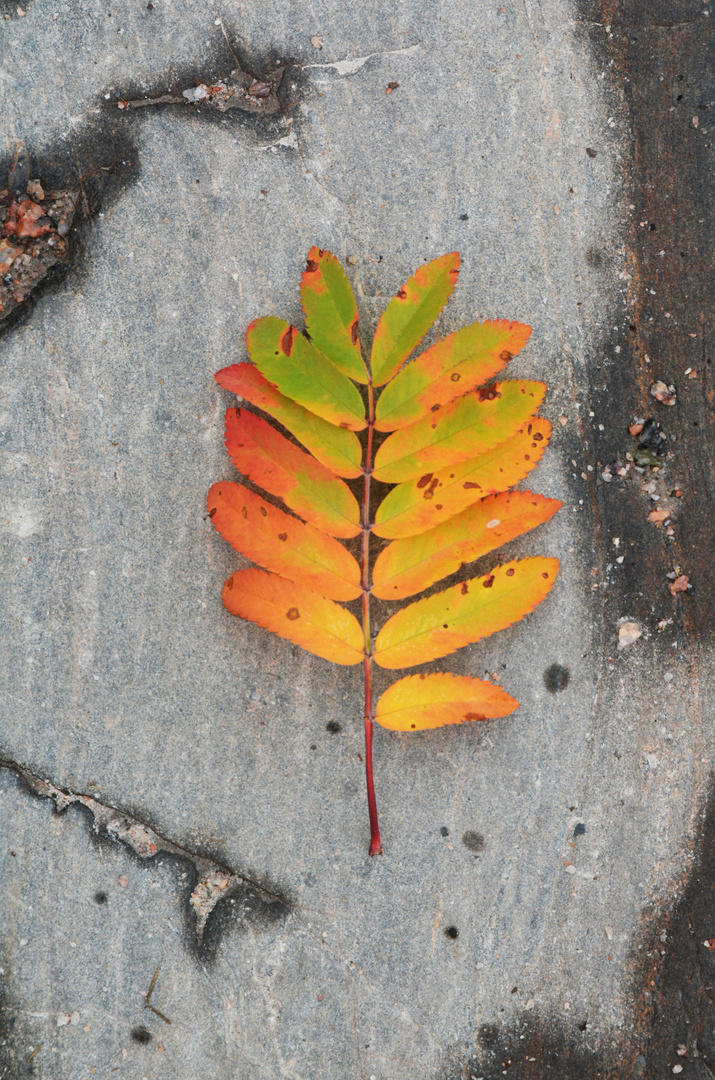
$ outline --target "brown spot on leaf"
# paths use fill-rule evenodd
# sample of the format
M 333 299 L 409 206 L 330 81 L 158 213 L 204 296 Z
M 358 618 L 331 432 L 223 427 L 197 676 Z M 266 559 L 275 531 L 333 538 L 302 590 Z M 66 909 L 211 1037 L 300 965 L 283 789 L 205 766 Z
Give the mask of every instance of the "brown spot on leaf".
M 404 288 L 400 288 L 397 293 L 396 296 L 402 300 L 406 299 L 407 295 L 407 294 Z
M 464 490 L 476 489 L 480 489 L 481 485 L 477 482 L 465 481 L 463 485 Z
M 427 486 L 433 477 L 433 473 L 428 473 L 421 477 L 418 481 L 416 486 L 419 490 Z
M 285 542 L 287 539 L 287 534 L 286 532 L 282 532 L 278 534 L 279 541 L 280 540 Z
M 307 261 L 306 270 L 307 272 L 312 273 L 316 272 L 318 269 L 318 263 L 314 260 L 310 259 Z
M 467 582 L 463 582 L 461 586 L 461 594 L 464 595 L 468 594 L 468 584 Z
M 260 508 L 260 512 L 263 517 L 267 517 L 267 510 L 262 505 Z
M 535 433 L 533 437 L 535 441 L 542 441 L 544 437 L 542 433 L 538 432 L 536 433 Z
M 510 577 L 514 576 L 515 571 L 514 568 L 508 568 L 506 571 L 506 576 Z
M 461 377 L 460 373 L 454 372 L 451 376 L 451 381 L 455 382 L 460 381 Z
M 486 716 L 482 714 L 471 712 L 465 713 L 464 719 L 467 721 L 486 721 Z
M 548 579 L 549 576 L 547 571 L 542 573 L 542 578 L 544 579 Z
M 501 351 L 500 358 L 501 360 L 507 362 L 513 358 L 513 354 L 512 354 L 507 350 Z
M 225 588 L 229 590 L 232 590 L 234 586 L 233 577 L 231 577 L 227 580 Z
M 212 518 L 214 517 L 217 511 L 217 507 L 213 507 L 208 511 L 208 515 L 211 519 Z
M 351 340 L 353 345 L 357 344 L 358 338 L 358 333 L 359 319 L 357 314 L 351 325 L 350 330 Z
M 494 575 L 491 575 L 483 580 L 483 587 L 487 588 L 491 588 L 494 582 Z
M 290 607 L 286 613 L 286 617 L 291 621 L 294 621 L 300 618 L 300 614 L 299 610 L 295 607 Z
M 286 356 L 290 356 L 292 349 L 294 340 L 297 333 L 296 328 L 290 325 L 281 338 L 280 345 L 281 349 Z

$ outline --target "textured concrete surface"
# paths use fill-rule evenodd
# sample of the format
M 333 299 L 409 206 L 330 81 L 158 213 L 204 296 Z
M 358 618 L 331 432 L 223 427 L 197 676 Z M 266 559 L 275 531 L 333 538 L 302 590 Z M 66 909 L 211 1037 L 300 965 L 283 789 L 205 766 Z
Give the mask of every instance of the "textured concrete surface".
M 645 409 L 663 423 L 706 391 L 703 382 L 683 385 L 675 411 L 652 402 L 647 352 L 638 389 L 631 372 L 633 318 L 664 320 L 655 282 L 635 273 L 632 102 L 619 94 L 612 30 L 603 13 L 556 0 L 382 5 L 203 3 L 156 0 L 153 6 L 124 2 L 10 6 L 0 25 L 0 103 L 7 167 L 22 142 L 40 171 L 70 177 L 111 162 L 116 187 L 80 230 L 74 267 L 1 342 L 2 755 L 63 788 L 123 809 L 189 853 L 202 854 L 264 888 L 222 901 L 199 950 L 189 903 L 195 864 L 164 852 L 142 860 L 108 837 L 93 837 L 89 817 L 75 805 L 58 817 L 7 768 L 0 775 L 4 1076 L 170 1077 L 416 1080 L 502 1074 L 494 1034 L 534 1018 L 578 1060 L 631 1058 L 636 1051 L 632 958 L 651 912 L 666 908 L 687 872 L 710 764 L 712 692 L 704 664 L 710 644 L 689 631 L 688 597 L 671 597 L 665 572 L 689 556 L 645 518 L 653 506 L 645 475 L 604 483 L 603 466 L 634 448 L 626 424 Z M 558 518 L 509 550 L 559 555 L 563 569 L 550 599 L 525 622 L 450 659 L 450 671 L 498 677 L 523 707 L 506 721 L 406 738 L 377 730 L 375 765 L 385 855 L 368 861 L 359 671 L 334 667 L 227 615 L 219 603 L 223 580 L 240 562 L 205 519 L 208 484 L 232 473 L 222 445 L 222 412 L 233 400 L 213 383 L 214 370 L 244 357 L 242 331 L 260 313 L 299 319 L 297 285 L 307 249 L 315 242 L 348 259 L 366 331 L 404 278 L 423 260 L 456 248 L 464 257 L 460 283 L 438 326 L 443 334 L 479 317 L 515 317 L 535 328 L 513 372 L 546 380 L 554 439 L 530 486 L 565 501 Z M 280 118 L 222 117 L 180 106 L 120 112 L 116 97 L 162 92 L 228 74 L 233 64 L 216 12 L 245 67 L 256 75 L 286 61 Z M 669 506 L 692 461 L 674 452 L 657 479 Z M 618 653 L 617 622 L 638 619 L 644 636 Z M 569 667 L 569 685 L 555 693 L 543 676 L 554 663 Z M 151 1000 L 172 1024 L 142 1006 L 157 965 L 162 966 Z M 532 1076 L 522 1055 L 510 1075 Z M 688 138 L 705 139 L 687 114 Z

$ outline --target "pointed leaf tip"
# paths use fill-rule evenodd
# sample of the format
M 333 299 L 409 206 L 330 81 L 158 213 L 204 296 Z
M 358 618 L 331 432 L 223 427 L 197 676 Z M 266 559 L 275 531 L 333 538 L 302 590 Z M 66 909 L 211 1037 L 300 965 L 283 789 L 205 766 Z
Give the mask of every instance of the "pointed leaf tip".
M 411 732 L 473 721 L 483 721 L 508 715 L 519 707 L 519 703 L 501 687 L 488 681 L 445 673 L 406 676 L 394 684 L 377 700 L 376 719 L 381 726 L 394 731 Z
M 452 252 L 422 265 L 389 302 L 378 323 L 373 341 L 371 360 L 372 379 L 377 387 L 390 380 L 422 339 L 444 307 L 456 284 L 461 259 L 458 252 Z

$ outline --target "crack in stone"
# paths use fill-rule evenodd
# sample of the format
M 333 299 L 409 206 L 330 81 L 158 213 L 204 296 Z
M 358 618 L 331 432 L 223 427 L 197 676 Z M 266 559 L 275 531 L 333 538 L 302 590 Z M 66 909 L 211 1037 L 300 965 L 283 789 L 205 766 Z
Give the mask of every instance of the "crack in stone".
M 112 839 L 128 847 L 141 859 L 149 859 L 163 853 L 187 860 L 195 867 L 198 879 L 188 900 L 195 915 L 195 929 L 199 948 L 202 944 L 208 919 L 221 899 L 226 898 L 239 887 L 248 887 L 269 902 L 281 904 L 287 909 L 292 906 L 288 900 L 251 879 L 210 858 L 197 854 L 163 836 L 135 816 L 117 808 L 100 802 L 93 797 L 64 790 L 10 758 L 0 756 L 0 768 L 12 771 L 35 797 L 52 799 L 57 813 L 61 813 L 74 804 L 82 806 L 92 814 L 94 832 L 98 834 L 103 830 Z

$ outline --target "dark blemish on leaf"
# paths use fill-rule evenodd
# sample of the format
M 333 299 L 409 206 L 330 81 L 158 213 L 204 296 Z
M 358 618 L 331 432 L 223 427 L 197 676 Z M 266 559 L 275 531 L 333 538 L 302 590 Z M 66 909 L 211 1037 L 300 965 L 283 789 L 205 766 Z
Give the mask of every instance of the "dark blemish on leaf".
M 416 728 L 416 724 L 412 723 L 414 724 L 409 725 L 411 726 L 411 729 L 415 729 Z
M 533 425 L 532 423 L 529 423 L 527 430 L 527 434 L 531 434 Z
M 94 900 L 98 905 L 102 905 L 106 903 L 108 899 L 107 893 L 101 890 L 94 893 Z
M 406 291 L 402 288 L 397 292 L 396 296 L 401 299 L 405 299 L 407 295 Z
M 319 249 L 318 252 L 320 258 L 322 258 L 323 257 L 325 253 L 324 249 Z
M 469 590 L 468 588 L 468 584 L 466 581 L 462 583 L 461 588 L 461 594 L 464 595 L 468 594 Z
M 448 827 L 444 826 L 440 828 L 440 833 L 442 837 L 446 837 L 450 835 L 450 833 Z
M 152 1039 L 152 1033 L 146 1028 L 142 1026 L 138 1026 L 131 1030 L 131 1037 L 134 1042 L 143 1045 L 150 1043 Z
M 542 574 L 542 578 L 546 580 L 548 580 L 549 575 L 548 572 L 543 572 Z
M 443 506 L 442 504 L 435 504 L 435 509 L 439 511 L 440 510 L 444 507 Z
M 340 723 L 336 721 L 332 720 L 327 722 L 325 726 L 326 730 L 331 734 L 337 734 L 342 731 L 342 727 Z
M 532 458 L 531 457 L 529 454 L 525 454 L 524 457 L 525 460 L 528 461 Z
M 282 532 L 278 534 L 278 536 L 279 540 L 284 541 L 288 540 L 287 539 L 287 533 L 283 532 Z
M 489 577 L 485 578 L 482 584 L 484 588 L 491 588 L 494 582 L 494 576 L 490 575 Z
M 431 408 L 431 412 L 435 412 L 439 410 L 441 406 L 438 404 L 434 404 Z
M 351 340 L 352 344 L 356 345 L 358 338 L 359 319 L 357 315 L 350 327 Z
M 477 482 L 465 481 L 463 485 L 463 490 L 477 489 L 481 489 L 481 485 Z
M 295 607 L 290 607 L 286 613 L 286 616 L 290 621 L 294 621 L 300 618 L 300 614 L 299 610 Z
M 513 358 L 513 354 L 506 350 L 504 350 L 500 355 L 500 360 L 507 362 Z
M 231 590 L 233 589 L 234 585 L 233 580 L 233 576 L 227 580 L 226 585 L 226 589 Z
M 486 842 L 484 837 L 480 832 L 469 830 L 464 832 L 462 839 L 463 845 L 469 850 L 476 853 L 483 852 L 486 848 Z
M 453 940 L 457 939 L 459 935 L 458 927 L 452 925 L 445 928 L 444 932 L 447 937 Z
M 248 515 L 248 511 L 246 506 L 244 506 L 241 511 L 243 519 L 247 519 Z
M 213 518 L 217 512 L 217 507 L 212 507 L 208 512 L 208 517 Z
M 460 381 L 461 377 L 460 373 L 454 372 L 451 376 L 451 381 L 455 382 Z
M 565 689 L 568 685 L 570 680 L 570 672 L 568 667 L 555 663 L 545 670 L 543 678 L 546 688 L 553 694 Z
M 465 721 L 486 721 L 486 715 L 473 712 L 467 712 L 464 717 Z
M 306 272 L 311 273 L 315 273 L 318 269 L 318 263 L 313 260 L 309 259 L 306 266 Z
M 263 517 L 267 517 L 267 510 L 262 505 L 260 508 L 260 512 Z
M 576 837 L 584 835 L 586 831 L 586 827 L 584 823 L 577 823 L 574 828 L 573 832 L 573 836 Z
M 293 326 L 289 326 L 281 338 L 280 346 L 283 352 L 286 356 L 290 356 L 292 349 L 295 336 L 297 332 Z

